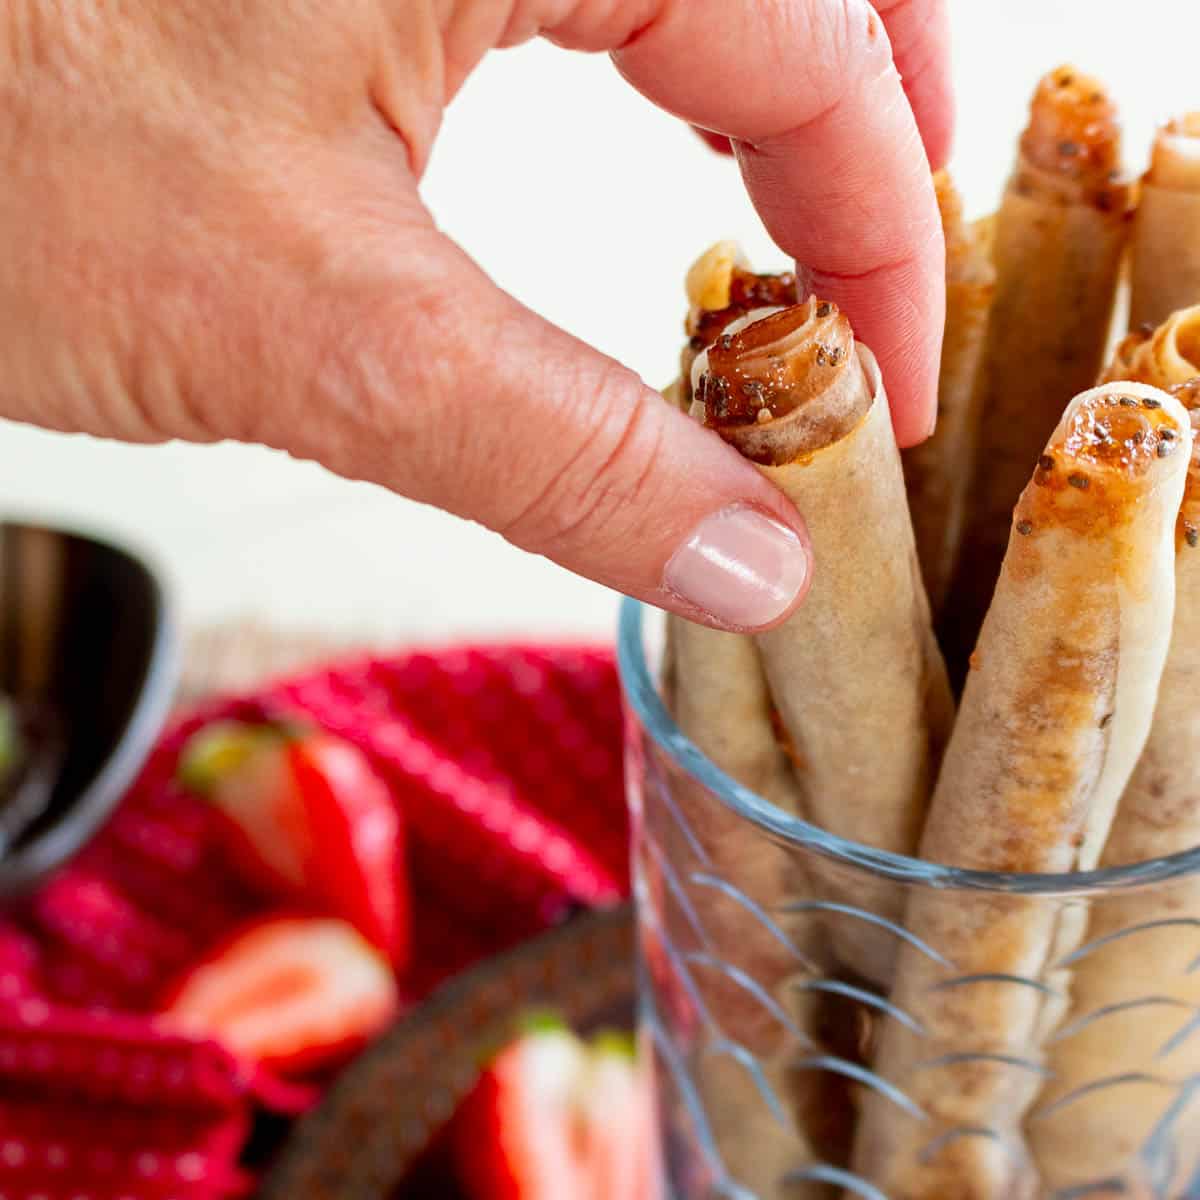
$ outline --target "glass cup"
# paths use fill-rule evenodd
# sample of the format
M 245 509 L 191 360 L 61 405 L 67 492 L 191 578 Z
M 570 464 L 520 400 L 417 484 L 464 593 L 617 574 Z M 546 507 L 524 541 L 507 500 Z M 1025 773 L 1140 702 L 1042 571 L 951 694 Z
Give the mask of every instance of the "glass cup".
M 803 1200 L 836 1196 L 894 1200 L 1080 1199 L 1086 1197 L 1200 1198 L 1200 850 L 1129 867 L 1063 876 L 1003 875 L 952 869 L 849 843 L 785 813 L 723 774 L 680 732 L 660 699 L 655 680 L 658 614 L 627 600 L 620 616 L 619 661 L 627 712 L 627 783 L 634 833 L 634 886 L 638 931 L 640 1036 L 652 1053 L 667 1194 L 674 1200 Z

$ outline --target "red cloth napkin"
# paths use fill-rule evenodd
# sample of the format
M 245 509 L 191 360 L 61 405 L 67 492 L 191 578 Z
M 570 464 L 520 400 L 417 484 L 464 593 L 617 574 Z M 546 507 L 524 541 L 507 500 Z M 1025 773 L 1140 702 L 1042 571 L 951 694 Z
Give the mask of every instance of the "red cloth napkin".
M 601 648 L 500 645 L 357 660 L 273 685 L 252 696 L 212 703 L 176 721 L 109 823 L 85 850 L 13 913 L 0 920 L 0 1200 L 208 1200 L 253 1192 L 254 1178 L 240 1160 L 256 1112 L 299 1113 L 317 1097 L 318 1086 L 283 1081 L 236 1059 L 214 1043 L 182 1037 L 160 1028 L 153 1010 L 165 987 L 233 927 L 270 907 L 241 883 L 226 859 L 215 814 L 173 782 L 178 749 L 205 720 L 300 711 L 362 748 L 388 782 L 407 822 L 416 922 L 416 961 L 399 983 L 414 1002 L 451 974 L 561 918 L 575 906 L 613 903 L 627 892 L 627 828 L 621 781 L 621 720 L 612 654 Z

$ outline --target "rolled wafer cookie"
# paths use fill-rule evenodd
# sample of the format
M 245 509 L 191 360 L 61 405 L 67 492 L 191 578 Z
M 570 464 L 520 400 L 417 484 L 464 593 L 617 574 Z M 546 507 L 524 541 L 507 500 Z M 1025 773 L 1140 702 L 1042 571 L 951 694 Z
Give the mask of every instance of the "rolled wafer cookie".
M 820 1183 L 784 1184 L 788 1176 L 825 1156 L 810 1136 L 811 1115 L 826 1106 L 846 1106 L 842 1083 L 815 1072 L 796 1071 L 794 1064 L 813 1040 L 814 999 L 799 986 L 820 960 L 819 927 L 810 916 L 787 914 L 787 903 L 806 890 L 785 851 L 727 809 L 700 784 L 680 777 L 672 790 L 695 845 L 681 845 L 678 829 L 663 829 L 660 834 L 703 931 L 693 942 L 685 968 L 703 1006 L 706 1021 L 694 1059 L 694 1079 L 726 1180 L 765 1200 L 820 1200 L 832 1191 Z M 775 714 L 756 645 L 747 635 L 715 631 L 673 615 L 668 616 L 663 695 L 680 729 L 718 768 L 785 811 L 799 811 L 799 793 L 789 762 L 775 734 Z M 761 298 L 754 278 L 740 267 L 736 246 L 726 242 L 716 246 L 689 271 L 690 328 L 698 328 L 701 313 L 723 312 L 728 320 Z M 667 403 L 687 409 L 689 389 L 682 377 L 663 391 Z M 761 1076 L 749 1069 L 744 1055 L 752 1055 Z M 772 925 L 768 925 L 746 906 L 747 899 Z M 684 349 L 687 367 L 697 351 Z M 741 985 L 751 979 L 759 993 Z
M 919 560 L 935 623 L 946 598 L 962 535 L 979 423 L 978 372 L 996 275 L 990 254 L 990 228 L 987 222 L 966 223 L 963 216 L 962 201 L 947 171 L 934 175 L 946 246 L 946 319 L 939 372 L 937 425 L 931 438 L 902 452 L 902 462 Z
M 1041 1178 L 1048 1190 L 1075 1188 L 1106 1179 L 1120 1180 L 1131 1193 L 1140 1186 L 1139 1170 L 1153 1171 L 1154 1195 L 1181 1196 L 1200 1166 L 1200 1096 L 1189 1103 L 1183 1089 L 1200 1074 L 1200 1038 L 1192 1031 L 1200 1005 L 1200 973 L 1193 969 L 1200 947 L 1191 922 L 1200 910 L 1200 883 L 1189 875 L 1172 884 L 1109 894 L 1092 906 L 1085 940 L 1090 949 L 1073 967 L 1071 1012 L 1054 1036 L 1049 1059 L 1051 1075 L 1025 1125 Z M 1200 503 L 1200 442 L 1194 439 L 1184 495 L 1175 528 L 1176 563 L 1174 625 L 1149 737 L 1121 799 L 1101 859 L 1101 866 L 1120 866 L 1176 854 L 1200 846 Z M 1170 389 L 1188 409 L 1194 431 L 1200 428 L 1200 378 Z M 1151 1159 L 1158 1129 L 1160 1152 Z
M 808 1200 L 828 1194 L 818 1185 L 785 1190 L 785 1177 L 818 1159 L 804 1122 L 815 1095 L 830 1082 L 811 1072 L 797 1072 L 792 1065 L 813 1040 L 813 1000 L 799 985 L 818 962 L 817 925 L 809 916 L 788 916 L 786 904 L 804 889 L 785 850 L 727 808 L 698 782 L 682 777 L 673 781 L 673 797 L 694 844 L 682 845 L 678 830 L 668 827 L 650 832 L 659 838 L 703 932 L 684 927 L 676 941 L 692 986 L 704 1007 L 693 1071 L 724 1172 L 763 1200 L 796 1196 Z M 786 811 L 797 811 L 798 795 L 790 766 L 774 735 L 771 700 L 755 644 L 748 636 L 712 630 L 673 616 L 668 618 L 667 700 L 680 729 L 723 771 Z M 754 1057 L 762 1076 L 748 1068 L 746 1054 Z M 769 926 L 750 907 L 770 919 Z
M 1057 873 L 1094 867 L 1145 740 L 1169 642 L 1174 598 L 1175 525 L 1193 441 L 1188 415 L 1177 399 L 1145 385 L 1121 383 L 1092 389 L 1070 403 L 1018 503 L 1003 570 L 980 639 L 919 850 L 925 860 L 993 872 Z M 857 1133 L 854 1167 L 893 1200 L 981 1200 L 1033 1196 L 1039 1183 L 1021 1134 L 1023 1120 L 1043 1081 L 1045 1046 L 1054 1026 L 1060 963 L 1084 936 L 1083 910 L 1039 898 L 968 890 L 914 892 L 904 923 L 916 940 L 902 949 L 890 999 L 916 1026 L 884 1022 L 874 1064 L 878 1073 L 908 1097 L 909 1111 L 874 1093 L 866 1096 Z
M 1133 182 L 1120 176 L 1120 133 L 1115 109 L 1100 82 L 1064 66 L 1040 80 L 1014 168 L 996 216 L 993 252 L 997 278 L 980 375 L 980 423 L 976 469 L 958 563 L 939 628 L 954 684 L 960 683 L 992 595 L 1007 542 L 1012 511 L 1034 461 L 1058 420 L 1066 400 L 1094 384 L 1104 362 L 1134 192 Z
M 807 521 L 815 562 L 813 584 L 804 604 L 783 625 L 755 637 L 787 741 L 805 816 L 825 830 L 862 843 L 902 853 L 913 852 L 954 712 L 942 661 L 932 633 L 886 398 L 873 355 L 856 342 L 848 322 L 833 303 L 812 298 L 797 306 L 753 310 L 727 326 L 692 364 L 692 414 L 720 433 L 795 502 Z M 833 950 L 845 967 L 874 982 L 889 978 L 896 935 L 865 918 L 899 916 L 899 890 L 882 883 L 872 889 L 856 874 L 843 874 L 831 863 L 810 881 L 819 893 Z
M 1200 303 L 1200 112 L 1189 113 L 1170 121 L 1156 134 L 1150 169 L 1142 181 L 1140 201 L 1132 238 L 1130 324 L 1135 328 L 1144 324 L 1157 325 L 1178 309 Z

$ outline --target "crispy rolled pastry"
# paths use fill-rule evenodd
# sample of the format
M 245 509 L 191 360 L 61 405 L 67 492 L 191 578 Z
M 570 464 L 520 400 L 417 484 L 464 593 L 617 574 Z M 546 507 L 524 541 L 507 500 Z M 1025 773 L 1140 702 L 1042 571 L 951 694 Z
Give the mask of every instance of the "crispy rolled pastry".
M 1175 310 L 1200 303 L 1200 113 L 1189 113 L 1168 123 L 1158 132 L 1152 152 L 1151 167 L 1142 182 L 1139 208 L 1134 227 L 1131 272 L 1131 328 L 1146 324 L 1157 325 Z
M 755 310 L 729 326 L 692 364 L 693 412 L 752 461 L 797 504 L 808 525 L 816 564 L 812 587 L 801 609 L 783 625 L 756 638 L 801 789 L 803 813 L 817 825 L 840 836 L 901 853 L 914 851 L 953 713 L 944 667 L 932 633 L 885 395 L 873 355 L 856 343 L 848 322 L 833 303 L 814 299 L 780 310 Z M 831 929 L 834 950 L 843 963 L 869 979 L 887 979 L 896 941 L 878 926 L 850 917 Z M 833 867 L 820 884 L 825 900 L 866 907 L 877 916 L 898 916 L 898 889 L 865 896 L 859 879 L 834 876 Z
M 1127 891 L 1108 896 L 1092 907 L 1086 943 L 1095 948 L 1075 963 L 1071 1014 L 1051 1048 L 1049 1081 L 1027 1123 L 1027 1135 L 1043 1182 L 1049 1191 L 1122 1176 L 1177 1101 L 1182 1082 L 1200 1076 L 1200 1038 L 1191 1027 L 1200 1005 L 1200 972 L 1191 969 L 1198 951 L 1195 939 L 1181 923 L 1200 912 L 1200 882 L 1190 875 L 1169 887 Z M 1175 622 L 1149 736 L 1132 778 L 1123 793 L 1100 864 L 1118 866 L 1175 854 L 1200 846 L 1200 589 L 1200 443 L 1194 439 L 1183 500 L 1176 524 Z M 1200 1110 L 1194 1102 L 1177 1112 L 1169 1137 L 1176 1156 L 1171 1179 L 1157 1178 L 1155 1195 L 1182 1195 L 1200 1165 Z M 1189 410 L 1194 431 L 1200 428 L 1200 378 L 1171 389 Z
M 1200 374 L 1200 304 L 1170 314 L 1157 329 L 1146 327 L 1129 333 L 1117 346 L 1112 361 L 1102 378 L 1102 382 L 1125 380 L 1143 382 L 1164 389 L 1185 383 Z
M 766 1200 L 784 1196 L 815 1200 L 830 1190 L 816 1183 L 783 1185 L 785 1175 L 824 1156 L 809 1137 L 814 1113 L 847 1105 L 843 1087 L 820 1072 L 794 1070 L 793 1063 L 803 1049 L 769 1009 L 719 971 L 699 965 L 692 976 L 718 1031 L 697 1062 L 696 1074 L 716 1146 L 732 1178 Z M 812 917 L 786 914 L 786 903 L 807 890 L 784 851 L 706 794 L 682 781 L 679 799 L 709 862 L 708 873 L 732 882 L 775 922 L 791 949 L 731 895 L 712 888 L 694 896 L 713 955 L 733 964 L 764 989 L 806 1040 L 815 1037 L 813 997 L 798 986 L 822 956 L 819 927 Z M 711 630 L 669 615 L 665 692 L 680 729 L 722 770 L 784 810 L 799 812 L 799 792 L 792 766 L 777 735 L 778 720 L 757 647 L 751 637 Z M 728 324 L 766 303 L 789 302 L 794 296 L 794 276 L 755 276 L 745 269 L 735 243 L 719 243 L 698 260 L 687 276 L 689 341 L 683 356 L 684 375 L 663 393 L 670 403 L 688 409 L 691 397 L 690 368 L 699 351 Z M 787 1107 L 786 1124 L 768 1109 L 759 1086 L 742 1062 L 711 1049 L 722 1037 L 754 1054 L 763 1069 L 763 1081 Z
M 1013 530 L 992 605 L 987 615 L 921 843 L 923 859 L 996 872 L 1064 872 L 1096 865 L 1116 807 L 1145 742 L 1171 631 L 1174 591 L 1175 525 L 1193 440 L 1187 413 L 1177 399 L 1141 384 L 1112 384 L 1086 392 L 1068 406 L 1016 508 Z M 864 1099 L 854 1165 L 893 1200 L 1030 1196 L 1037 1185 L 1021 1135 L 1022 1121 L 1040 1086 L 1045 1045 L 1057 1014 L 1048 1014 L 1045 990 L 1085 930 L 1076 910 L 1039 899 L 966 891 L 914 893 L 905 924 L 928 951 L 910 943 L 901 950 L 891 1000 L 920 1026 L 918 1032 L 890 1018 L 883 1026 L 874 1067 L 924 1114 L 920 1120 L 874 1092 Z
M 688 969 L 714 1028 L 706 1030 L 694 1073 L 724 1166 L 738 1183 L 767 1200 L 785 1196 L 782 1179 L 816 1158 L 802 1119 L 822 1081 L 816 1074 L 794 1072 L 790 1063 L 803 1050 L 772 1009 L 706 960 L 729 962 L 767 992 L 776 1008 L 810 1037 L 811 1003 L 797 986 L 813 956 L 814 922 L 805 918 L 788 919 L 782 909 L 800 886 L 785 851 L 686 778 L 675 789 L 676 801 L 709 862 L 679 873 L 705 929 L 705 941 L 697 947 L 704 956 Z M 775 738 L 771 703 L 755 643 L 747 636 L 710 630 L 674 616 L 668 618 L 669 649 L 667 687 L 669 702 L 680 729 L 722 770 L 788 812 L 798 809 L 796 786 L 788 761 Z M 792 949 L 750 914 L 741 902 L 720 890 L 692 886 L 695 870 L 726 880 L 771 916 L 791 940 Z M 724 1041 L 754 1053 L 785 1115 L 781 1121 L 744 1064 L 720 1049 Z M 666 846 L 676 864 L 688 862 L 687 848 Z M 816 1188 L 785 1193 L 806 1198 L 824 1194 Z
M 965 505 L 974 458 L 979 415 L 977 377 L 995 279 L 985 223 L 967 224 L 963 218 L 961 198 L 947 172 L 941 171 L 934 177 L 946 244 L 946 319 L 939 376 L 937 425 L 930 439 L 901 453 L 919 561 L 935 621 L 945 600 L 963 529 Z
M 1103 366 L 1134 187 L 1119 177 L 1120 137 L 1114 108 L 1100 84 L 1066 66 L 1043 78 L 1036 91 L 1014 169 L 997 215 L 994 248 L 996 285 L 980 376 L 981 421 L 977 467 L 958 566 L 940 629 L 955 683 L 962 678 L 983 617 L 988 608 L 1006 546 L 1013 508 L 1041 449 L 1070 398 L 1093 384 Z

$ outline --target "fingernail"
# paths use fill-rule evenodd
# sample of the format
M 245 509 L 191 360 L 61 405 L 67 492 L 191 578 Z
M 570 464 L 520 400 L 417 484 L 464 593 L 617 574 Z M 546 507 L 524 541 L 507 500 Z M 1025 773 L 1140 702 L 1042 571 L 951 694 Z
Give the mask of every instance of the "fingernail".
M 664 573 L 665 588 L 721 624 L 734 629 L 755 629 L 772 623 L 791 607 L 804 584 L 809 570 L 807 550 L 795 531 L 749 506 L 737 505 L 718 511 L 701 521 L 667 563 Z

